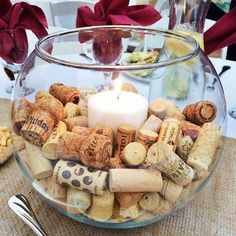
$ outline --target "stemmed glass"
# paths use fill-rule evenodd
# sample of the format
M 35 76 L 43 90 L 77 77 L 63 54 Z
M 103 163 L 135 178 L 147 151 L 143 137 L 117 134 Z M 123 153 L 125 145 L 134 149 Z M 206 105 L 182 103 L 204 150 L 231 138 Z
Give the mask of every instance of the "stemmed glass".
M 0 29 L 0 37 L 5 40 L 4 41 L 2 40 L 3 43 L 0 44 L 0 60 L 3 66 L 5 72 L 10 80 L 13 81 L 15 80 L 22 66 L 30 51 L 28 47 L 27 35 L 24 29 L 18 28 L 14 28 L 16 29 L 5 30 L 7 29 Z M 34 92 L 34 88 L 28 87 L 26 85 L 24 80 L 22 80 L 22 95 L 26 96 Z M 8 87 L 4 90 L 8 93 L 12 93 L 13 87 L 13 85 Z

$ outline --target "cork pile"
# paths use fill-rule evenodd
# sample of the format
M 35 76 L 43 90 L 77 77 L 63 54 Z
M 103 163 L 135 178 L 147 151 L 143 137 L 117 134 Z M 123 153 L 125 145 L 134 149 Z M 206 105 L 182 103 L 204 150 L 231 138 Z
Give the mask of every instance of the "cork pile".
M 13 117 L 15 132 L 21 135 L 25 141 L 25 147 L 18 151 L 19 156 L 34 180 L 33 186 L 70 213 L 77 215 L 84 215 L 97 221 L 112 222 L 123 222 L 128 220 L 145 219 L 169 213 L 182 201 L 186 199 L 209 174 L 209 168 L 214 163 L 215 153 L 220 146 L 221 133 L 219 124 L 213 123 L 217 113 L 216 105 L 210 101 L 200 101 L 194 104 L 187 105 L 182 112 L 170 101 L 159 98 L 150 102 L 146 121 L 138 130 L 130 124 L 119 124 L 116 132 L 103 124 L 99 124 L 94 127 L 88 127 L 87 103 L 90 96 L 97 92 L 93 89 L 86 89 L 66 86 L 62 84 L 52 84 L 48 92 L 37 92 L 34 103 L 24 99 L 20 99 L 14 102 L 13 109 Z

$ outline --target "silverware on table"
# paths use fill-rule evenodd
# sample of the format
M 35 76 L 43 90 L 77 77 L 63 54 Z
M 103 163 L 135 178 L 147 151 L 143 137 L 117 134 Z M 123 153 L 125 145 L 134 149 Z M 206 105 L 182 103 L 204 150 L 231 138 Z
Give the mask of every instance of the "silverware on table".
M 219 73 L 219 77 L 225 72 L 229 70 L 230 68 L 231 70 L 231 67 L 227 65 L 224 65 L 222 68 L 221 72 Z M 212 85 L 208 85 L 207 88 L 209 90 L 214 90 L 215 87 L 214 86 L 217 81 L 217 80 L 215 77 L 212 83 Z
M 36 233 L 36 235 L 41 236 L 47 236 L 47 235 L 37 219 L 28 201 L 24 195 L 20 194 L 18 195 L 14 195 L 8 200 L 8 204 L 11 209 Z

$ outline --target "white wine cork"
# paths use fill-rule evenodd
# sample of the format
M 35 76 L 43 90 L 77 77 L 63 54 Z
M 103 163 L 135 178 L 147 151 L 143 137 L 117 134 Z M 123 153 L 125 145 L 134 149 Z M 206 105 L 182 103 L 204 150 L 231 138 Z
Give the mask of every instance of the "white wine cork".
M 149 105 L 149 112 L 150 116 L 152 114 L 161 119 L 162 121 L 166 115 L 166 106 L 164 102 L 162 100 L 156 99 L 157 100 L 152 100 Z
M 88 127 L 76 126 L 73 127 L 71 132 L 74 133 L 78 134 L 79 135 L 86 136 L 92 133 L 93 129 Z
M 64 108 L 64 110 L 66 118 L 70 118 L 78 116 L 80 114 L 79 107 L 78 105 L 71 102 L 70 102 L 66 103 L 66 104 Z
M 136 193 L 132 192 L 134 193 L 128 192 L 118 192 L 116 193 L 115 194 L 116 198 L 118 201 L 121 207 L 122 207 L 126 208 L 131 206 L 137 204 L 140 199 L 141 199 L 144 194 L 145 193 Z
M 67 193 L 67 207 L 69 208 L 69 212 L 72 212 L 73 207 L 75 212 L 78 211 L 81 213 L 85 212 L 91 205 L 92 200 L 92 195 L 90 192 L 77 189 L 69 187 L 68 186 Z
M 176 153 L 186 162 L 189 154 L 194 143 L 191 137 L 189 136 L 185 136 L 181 138 L 180 138 L 177 145 Z
M 109 187 L 111 192 L 157 192 L 161 191 L 162 185 L 162 179 L 160 171 L 156 169 L 155 170 L 135 169 L 110 169 L 109 172 Z
M 66 187 L 61 185 L 61 184 L 56 183 L 52 176 L 50 177 L 44 180 L 46 180 L 46 190 L 49 195 L 53 198 L 59 199 L 63 199 L 66 198 L 67 194 L 67 189 Z
M 168 178 L 164 176 L 163 179 L 163 185 L 161 190 L 160 193 L 165 199 L 172 203 L 176 202 L 180 195 L 181 195 L 183 188 L 183 186 L 177 184 Z
M 131 142 L 135 141 L 135 137 L 136 131 L 135 127 L 132 126 L 127 124 L 122 124 L 118 126 L 117 131 L 117 145 L 116 149 L 119 156 L 121 158 L 122 153 L 126 145 L 130 143 Z
M 194 177 L 194 173 L 193 169 L 189 166 L 174 152 L 172 150 L 171 146 L 163 142 L 159 142 L 154 144 L 149 148 L 145 162 L 146 167 L 150 166 L 151 167 L 155 167 L 165 174 L 176 183 L 180 185 L 185 185 L 192 181 L 193 177 Z
M 51 162 L 42 155 L 41 149 L 37 146 L 25 141 L 25 146 L 28 153 L 28 164 L 30 168 L 31 173 L 33 178 L 38 179 L 48 178 L 48 177 L 52 176 L 53 170 L 53 168 Z
M 125 208 L 124 207 L 120 207 L 120 215 L 125 218 L 133 219 L 137 219 L 135 218 L 139 217 L 140 213 L 139 208 L 137 204 L 133 205 L 129 207 Z
M 173 151 L 174 150 L 175 150 L 177 145 L 177 141 L 180 130 L 180 123 L 177 119 L 171 118 L 167 118 L 169 119 L 164 120 L 161 126 L 161 127 L 157 142 L 164 142 L 171 146 Z
M 67 126 L 67 130 L 70 131 L 72 130 L 74 126 L 77 126 L 88 127 L 88 118 L 85 116 L 75 116 L 77 117 L 68 118 L 63 120 L 63 121 L 66 125 Z
M 158 210 L 159 206 L 160 197 L 158 193 L 145 193 L 139 202 L 139 205 L 143 210 L 151 212 L 154 212 Z
M 153 115 L 150 115 L 148 119 L 145 122 L 141 128 L 141 129 L 148 130 L 158 133 L 159 133 L 160 128 L 162 123 L 162 120 L 157 117 Z
M 57 159 L 56 154 L 56 148 L 59 137 L 59 136 L 67 130 L 65 123 L 64 123 L 61 121 L 59 121 L 59 122 L 56 126 L 52 131 L 52 132 L 45 143 L 44 144 L 42 148 L 42 152 L 45 157 L 49 159 L 53 160 Z
M 121 160 L 127 165 L 132 167 L 132 166 L 134 167 L 139 165 L 142 164 L 146 157 L 147 152 L 144 146 L 141 144 L 137 142 L 132 142 L 127 145 L 126 146 L 123 151 L 121 156 Z
M 108 191 L 106 191 L 102 196 L 94 195 L 92 197 L 92 204 L 90 208 L 89 209 L 88 213 L 91 218 L 98 221 L 102 221 L 101 222 L 109 220 L 111 217 L 113 212 L 114 198 L 114 193 L 112 193 Z
M 23 163 L 24 166 L 29 176 L 32 177 L 32 171 L 29 161 L 29 157 L 28 153 L 26 149 L 22 149 L 24 150 L 20 150 L 18 153 L 18 155 L 20 159 L 21 163 Z
M 172 211 L 173 205 L 172 207 L 172 203 L 165 199 L 161 196 L 160 197 L 159 202 L 159 206 L 157 210 L 154 212 L 152 213 L 155 213 L 157 215 L 163 215 L 168 214 Z
M 157 140 L 158 136 L 158 134 L 157 133 L 149 130 L 141 129 L 138 132 L 138 133 L 136 141 L 139 143 L 143 144 L 147 151 Z
M 200 171 L 207 171 L 209 166 L 211 163 L 218 145 L 220 142 L 220 128 L 221 127 L 216 124 L 210 123 L 205 123 L 202 127 L 198 136 L 191 150 L 187 160 L 187 163 L 191 166 Z
M 87 190 L 97 195 L 102 195 L 104 194 L 106 189 L 107 189 L 107 183 L 108 173 L 104 171 L 93 169 L 95 168 L 89 168 L 76 163 L 71 161 L 67 161 L 59 160 L 54 168 L 53 175 L 54 178 L 57 183 L 63 184 L 68 186 L 68 185 L 74 188 L 82 190 Z

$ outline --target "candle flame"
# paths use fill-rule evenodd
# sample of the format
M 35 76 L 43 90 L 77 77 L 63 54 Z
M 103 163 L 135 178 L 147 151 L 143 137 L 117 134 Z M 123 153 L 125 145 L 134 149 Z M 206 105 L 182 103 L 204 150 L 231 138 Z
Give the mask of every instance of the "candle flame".
M 121 90 L 122 83 L 121 82 L 119 79 L 115 79 L 114 82 L 114 89 L 116 92 L 120 92 Z

